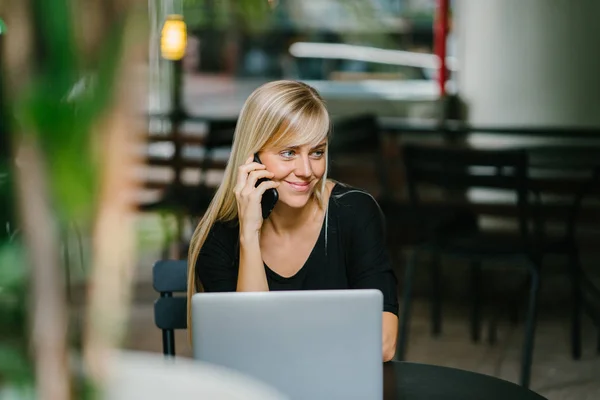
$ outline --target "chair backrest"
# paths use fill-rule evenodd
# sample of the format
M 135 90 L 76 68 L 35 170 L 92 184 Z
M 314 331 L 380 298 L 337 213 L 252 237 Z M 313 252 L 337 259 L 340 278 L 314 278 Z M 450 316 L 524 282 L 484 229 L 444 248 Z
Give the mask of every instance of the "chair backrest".
M 378 151 L 380 147 L 380 131 L 381 131 L 375 114 L 362 114 L 354 116 L 333 117 L 332 122 L 332 137 L 329 146 L 329 151 L 335 154 L 344 153 L 360 153 L 366 151 L 373 150 Z
M 158 260 L 153 267 L 153 287 L 161 296 L 154 302 L 154 319 L 157 327 L 162 330 L 163 338 L 163 353 L 166 355 L 175 356 L 175 351 L 174 330 L 179 329 L 187 329 L 187 260 Z
M 237 123 L 237 119 L 221 119 L 219 120 L 215 119 L 208 122 L 208 133 L 206 143 L 207 148 L 228 147 L 232 145 L 235 128 Z
M 597 155 L 600 150 L 597 145 L 582 146 L 562 145 L 545 145 L 528 148 L 529 160 L 529 178 L 536 196 L 536 204 L 540 206 L 540 212 L 544 231 L 552 231 L 556 234 L 564 230 L 565 237 L 575 241 L 575 226 L 587 232 L 591 229 L 596 230 L 600 222 L 599 183 L 600 160 Z M 581 237 L 579 239 L 585 240 L 587 238 Z
M 186 205 L 187 212 L 195 218 L 201 217 L 210 203 L 216 191 L 216 182 L 208 183 L 207 178 L 209 172 L 220 172 L 224 171 L 227 162 L 223 156 L 217 157 L 217 150 L 222 150 L 229 152 L 232 145 L 235 128 L 237 121 L 236 119 L 223 119 L 221 120 L 211 120 L 207 122 L 208 127 L 206 136 L 202 145 L 204 152 L 199 163 L 199 169 L 200 179 L 191 192 L 185 192 L 186 199 L 181 199 Z
M 225 168 L 226 160 L 216 157 L 215 150 L 230 148 L 233 141 L 234 132 L 237 119 L 212 119 L 208 120 L 195 118 L 190 118 L 185 120 L 174 130 L 167 135 L 161 134 L 150 134 L 147 139 L 148 145 L 147 164 L 152 169 L 173 169 L 172 184 L 176 186 L 183 186 L 188 185 L 187 180 L 184 176 L 189 177 L 190 171 L 200 171 L 201 184 L 204 184 L 205 170 L 221 170 Z M 149 174 L 145 186 L 149 189 L 164 189 L 169 178 L 165 178 L 165 171 L 160 174 Z
M 201 163 L 201 184 L 204 184 L 204 179 L 207 171 L 214 168 L 219 169 L 224 169 L 224 164 L 215 160 L 214 155 L 215 150 L 221 148 L 230 148 L 233 142 L 234 133 L 237 122 L 237 119 L 223 119 L 221 120 L 210 120 L 208 123 L 208 130 L 204 140 L 204 156 Z
M 512 195 L 516 201 L 519 227 L 522 235 L 528 237 L 530 217 L 528 178 L 527 172 L 528 164 L 528 156 L 525 150 L 485 150 L 444 146 L 429 146 L 410 144 L 403 147 L 403 157 L 407 182 L 408 194 L 411 203 L 418 211 L 422 201 L 420 194 L 420 187 L 424 185 L 436 187 L 445 191 L 464 194 L 471 189 L 497 189 Z
M 359 161 L 373 163 L 382 195 L 386 195 L 391 192 L 388 172 L 383 151 L 383 134 L 375 114 L 361 114 L 354 116 L 343 116 L 333 118 L 332 127 L 332 134 L 329 145 L 329 176 L 335 179 L 342 174 L 342 170 L 346 167 L 350 169 L 364 169 L 365 165 Z M 340 162 L 343 157 L 347 157 L 352 162 L 348 165 L 344 165 Z

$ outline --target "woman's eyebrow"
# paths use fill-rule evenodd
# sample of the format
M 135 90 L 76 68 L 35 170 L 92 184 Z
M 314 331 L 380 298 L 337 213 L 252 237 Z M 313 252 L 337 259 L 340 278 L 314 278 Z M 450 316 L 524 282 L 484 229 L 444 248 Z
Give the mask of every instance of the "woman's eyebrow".
M 321 143 L 313 147 L 311 150 L 314 150 L 319 149 L 325 147 L 327 143 L 326 142 L 322 142 L 324 143 Z

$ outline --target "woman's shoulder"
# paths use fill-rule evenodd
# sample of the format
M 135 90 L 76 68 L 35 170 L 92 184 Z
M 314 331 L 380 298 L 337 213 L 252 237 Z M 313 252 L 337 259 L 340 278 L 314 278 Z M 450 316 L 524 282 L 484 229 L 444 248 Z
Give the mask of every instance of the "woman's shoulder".
M 379 208 L 376 200 L 370 193 L 363 189 L 357 188 L 343 183 L 337 182 L 331 193 L 331 203 L 342 210 L 346 209 L 351 210 L 376 207 Z
M 239 228 L 237 219 L 232 221 L 215 221 L 212 226 L 207 237 L 207 241 L 212 239 L 216 239 L 222 242 L 229 242 L 234 243 L 238 239 L 239 235 Z
M 368 191 L 341 183 L 337 183 L 331 192 L 330 205 L 330 215 L 338 220 L 343 232 L 356 232 L 358 235 L 364 233 L 366 229 L 374 224 L 380 226 L 385 223 L 385 217 L 376 199 Z

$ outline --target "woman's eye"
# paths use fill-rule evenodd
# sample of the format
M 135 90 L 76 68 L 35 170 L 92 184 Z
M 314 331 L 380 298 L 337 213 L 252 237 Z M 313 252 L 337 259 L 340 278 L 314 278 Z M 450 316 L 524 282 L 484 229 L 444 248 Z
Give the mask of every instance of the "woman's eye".
M 322 150 L 317 150 L 312 153 L 312 156 L 316 158 L 321 158 L 326 153 Z
M 290 158 L 294 156 L 295 154 L 296 153 L 292 150 L 285 150 L 281 152 L 280 151 L 280 155 L 285 158 Z

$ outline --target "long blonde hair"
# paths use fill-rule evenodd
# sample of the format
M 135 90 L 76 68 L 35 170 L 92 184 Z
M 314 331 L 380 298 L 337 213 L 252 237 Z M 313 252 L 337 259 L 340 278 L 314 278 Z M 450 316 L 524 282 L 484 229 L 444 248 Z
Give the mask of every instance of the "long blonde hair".
M 223 180 L 203 217 L 196 228 L 191 240 L 188 257 L 188 270 L 187 289 L 188 307 L 187 311 L 188 333 L 191 333 L 191 297 L 197 290 L 201 290 L 201 282 L 197 281 L 195 268 L 198 256 L 211 229 L 216 221 L 230 221 L 238 218 L 236 199 L 233 190 L 237 180 L 237 168 L 245 163 L 249 156 L 266 148 L 273 148 L 289 146 L 315 145 L 323 141 L 330 133 L 330 119 L 323 100 L 315 89 L 301 82 L 282 80 L 265 84 L 256 89 L 246 101 L 239 116 L 234 135 L 231 154 L 225 170 Z M 320 206 L 325 207 L 325 196 L 326 172 L 315 188 L 314 196 Z M 326 164 L 328 159 L 326 151 Z

